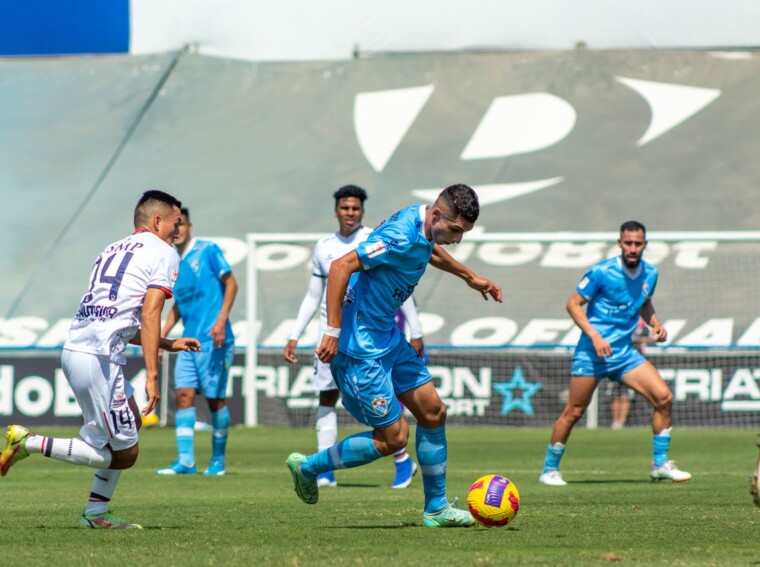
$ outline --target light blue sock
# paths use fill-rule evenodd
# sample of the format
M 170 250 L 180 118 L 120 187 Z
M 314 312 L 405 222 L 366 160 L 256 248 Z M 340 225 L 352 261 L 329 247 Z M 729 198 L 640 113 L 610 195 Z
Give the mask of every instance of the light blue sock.
M 548 446 L 543 469 L 542 474 L 549 472 L 556 471 L 559 469 L 559 465 L 565 450 L 565 445 L 558 442 L 553 445 L 549 444 Z
M 425 500 L 425 513 L 437 513 L 449 504 L 446 494 L 447 442 L 444 425 L 434 429 L 428 429 L 418 424 L 416 428 L 416 452 L 422 476 Z
M 332 470 L 357 467 L 374 461 L 382 456 L 375 447 L 371 430 L 350 436 L 328 449 L 319 452 L 308 457 L 307 462 L 302 465 L 301 470 L 307 478 L 314 478 L 318 475 Z
M 653 463 L 654 467 L 661 467 L 668 459 L 668 454 L 671 438 L 671 434 L 672 428 L 668 428 L 653 436 Z
M 227 405 L 215 412 L 211 412 L 212 426 L 212 458 L 224 460 L 230 422 L 230 413 Z
M 176 436 L 179 458 L 179 462 L 183 465 L 189 467 L 194 466 L 195 462 L 194 453 L 194 427 L 196 419 L 196 410 L 194 407 L 185 409 L 177 410 L 175 414 L 176 430 Z

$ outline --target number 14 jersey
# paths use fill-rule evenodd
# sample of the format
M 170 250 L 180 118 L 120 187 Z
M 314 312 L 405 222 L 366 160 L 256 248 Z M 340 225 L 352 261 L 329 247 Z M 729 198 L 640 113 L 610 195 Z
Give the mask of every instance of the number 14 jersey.
M 96 259 L 90 276 L 88 289 L 71 324 L 65 349 L 99 355 L 108 356 L 114 363 L 125 364 L 124 350 L 129 340 L 133 338 L 141 324 L 141 312 L 145 295 L 149 288 L 161 289 L 168 297 L 172 297 L 174 284 L 177 278 L 179 266 L 179 257 L 174 247 L 169 245 L 151 232 L 140 230 L 123 239 L 108 246 Z

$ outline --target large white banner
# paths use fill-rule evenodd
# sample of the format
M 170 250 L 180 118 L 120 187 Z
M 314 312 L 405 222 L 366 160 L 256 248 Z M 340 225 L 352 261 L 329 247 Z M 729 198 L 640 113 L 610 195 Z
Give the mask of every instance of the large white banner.
M 174 50 L 193 43 L 202 54 L 239 59 L 263 61 L 350 59 L 355 54 L 473 50 L 569 50 L 582 43 L 593 49 L 658 49 L 748 47 L 760 46 L 760 3 L 753 0 L 718 2 L 714 0 L 572 0 L 525 0 L 513 1 L 475 0 L 382 0 L 283 0 L 275 2 L 238 0 L 131 0 L 131 53 L 142 54 Z

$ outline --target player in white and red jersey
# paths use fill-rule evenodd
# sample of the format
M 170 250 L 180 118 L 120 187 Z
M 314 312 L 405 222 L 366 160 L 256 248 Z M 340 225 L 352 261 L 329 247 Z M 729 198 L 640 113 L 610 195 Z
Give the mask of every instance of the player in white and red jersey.
M 318 345 L 326 328 L 326 308 L 325 295 L 327 279 L 332 261 L 353 250 L 368 237 L 372 230 L 363 226 L 364 205 L 367 195 L 363 189 L 355 185 L 345 185 L 332 194 L 335 201 L 335 213 L 340 229 L 332 235 L 317 242 L 312 257 L 312 275 L 309 286 L 300 306 L 295 324 L 284 351 L 284 357 L 291 363 L 297 363 L 295 351 L 299 339 L 318 308 L 320 312 Z M 316 420 L 317 442 L 320 451 L 336 444 L 338 439 L 336 406 L 340 393 L 331 373 L 330 365 L 322 362 L 315 355 L 313 384 L 319 398 Z M 392 488 L 407 488 L 418 468 L 404 448 L 394 454 L 396 470 Z M 410 329 L 410 343 L 421 357 L 424 346 L 414 299 L 410 297 L 400 308 Z M 338 486 L 333 470 L 319 476 L 317 482 L 322 487 Z
M 196 339 L 171 340 L 160 337 L 161 314 L 165 299 L 172 296 L 180 259 L 172 245 L 180 220 L 180 201 L 168 194 L 155 189 L 143 194 L 135 208 L 134 219 L 135 233 L 108 246 L 96 259 L 88 281 L 88 287 L 73 321 L 62 354 L 62 368 L 82 411 L 84 422 L 79 438 L 63 439 L 38 435 L 19 425 L 7 427 L 5 448 L 0 455 L 0 475 L 5 476 L 12 465 L 34 453 L 66 462 L 96 468 L 95 475 L 87 506 L 78 526 L 86 528 L 141 528 L 110 514 L 109 504 L 122 470 L 132 467 L 138 456 L 138 431 L 141 425 L 140 413 L 133 396 L 133 388 L 124 377 L 123 367 L 126 362 L 123 352 L 128 343 L 142 345 L 146 371 L 146 389 L 148 404 L 141 412 L 146 415 L 154 409 L 159 398 L 158 375 L 158 348 L 174 351 L 197 351 L 200 346 Z

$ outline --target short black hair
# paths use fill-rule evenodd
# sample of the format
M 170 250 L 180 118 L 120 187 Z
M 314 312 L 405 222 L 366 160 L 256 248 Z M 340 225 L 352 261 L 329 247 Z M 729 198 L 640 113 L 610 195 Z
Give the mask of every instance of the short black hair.
M 185 216 L 188 221 L 190 221 L 190 216 L 189 209 L 186 207 L 180 207 L 180 211 L 183 216 Z
M 144 192 L 138 201 L 134 211 L 134 227 L 140 226 L 146 219 L 145 217 L 148 210 L 153 208 L 162 204 L 167 207 L 176 207 L 181 208 L 182 203 L 172 195 L 160 190 L 154 189 Z
M 357 185 L 350 184 L 341 187 L 336 191 L 334 192 L 333 197 L 335 200 L 335 208 L 337 209 L 340 200 L 347 198 L 358 198 L 363 208 L 365 200 L 368 199 L 366 191 Z
M 627 231 L 633 232 L 642 231 L 646 238 L 646 227 L 641 223 L 634 220 L 630 220 L 623 223 L 620 227 L 620 233 Z
M 471 223 L 475 223 L 479 216 L 479 202 L 477 194 L 470 186 L 461 183 L 452 185 L 444 189 L 439 195 L 438 199 L 443 200 L 449 210 L 447 212 L 454 218 L 461 217 Z

